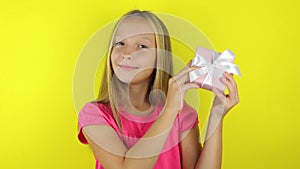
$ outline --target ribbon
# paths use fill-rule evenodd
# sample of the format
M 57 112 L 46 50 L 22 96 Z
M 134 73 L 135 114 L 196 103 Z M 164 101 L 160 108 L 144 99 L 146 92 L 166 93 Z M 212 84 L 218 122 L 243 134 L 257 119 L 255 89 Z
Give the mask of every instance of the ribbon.
M 201 88 L 205 85 L 213 86 L 212 85 L 214 76 L 221 77 L 222 77 L 224 72 L 226 72 L 241 76 L 241 74 L 238 66 L 232 63 L 234 62 L 235 56 L 232 51 L 231 51 L 227 49 L 222 53 L 220 54 L 215 51 L 211 50 L 213 53 L 212 59 L 207 59 L 203 56 L 198 53 L 200 52 L 196 52 L 196 54 L 192 62 L 192 66 L 196 66 L 201 67 L 189 73 L 190 78 L 190 82 L 193 82 L 202 77 L 205 77 L 202 83 L 201 84 Z

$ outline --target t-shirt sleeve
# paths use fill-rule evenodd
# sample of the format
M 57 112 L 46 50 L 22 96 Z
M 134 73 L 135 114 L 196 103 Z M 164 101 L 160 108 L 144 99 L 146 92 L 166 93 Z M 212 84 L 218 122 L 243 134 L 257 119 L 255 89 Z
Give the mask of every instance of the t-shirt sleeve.
M 178 115 L 179 125 L 179 133 L 181 133 L 185 131 L 189 130 L 198 125 L 198 115 L 196 111 L 190 106 L 186 103 L 184 103 L 184 105 L 182 109 L 179 113 Z
M 89 125 L 97 125 L 95 124 L 104 125 L 109 125 L 106 119 L 107 119 L 104 115 L 105 113 L 101 110 L 97 104 L 98 103 L 92 103 L 90 102 L 85 104 L 79 113 L 78 118 L 78 129 L 79 127 L 78 134 L 78 138 L 81 143 L 86 144 L 88 143 L 82 131 L 83 127 Z

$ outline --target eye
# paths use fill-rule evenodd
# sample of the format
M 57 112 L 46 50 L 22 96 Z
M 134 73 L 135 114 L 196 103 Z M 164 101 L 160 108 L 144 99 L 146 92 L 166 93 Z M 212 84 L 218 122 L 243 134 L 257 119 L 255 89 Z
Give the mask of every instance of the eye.
M 149 48 L 145 45 L 141 45 L 137 46 L 140 48 Z
M 116 41 L 115 46 L 123 46 L 124 44 L 124 42 L 117 42 Z

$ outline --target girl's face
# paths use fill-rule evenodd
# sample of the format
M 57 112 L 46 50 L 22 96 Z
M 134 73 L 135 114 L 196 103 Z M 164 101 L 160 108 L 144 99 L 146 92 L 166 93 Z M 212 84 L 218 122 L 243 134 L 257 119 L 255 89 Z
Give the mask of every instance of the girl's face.
M 138 16 L 129 16 L 122 20 L 119 25 L 117 29 L 111 54 L 111 61 L 113 70 L 118 79 L 125 83 L 130 84 L 136 84 L 142 82 L 149 82 L 152 73 L 154 69 L 156 58 L 156 50 L 155 35 L 153 30 L 149 22 L 145 18 Z

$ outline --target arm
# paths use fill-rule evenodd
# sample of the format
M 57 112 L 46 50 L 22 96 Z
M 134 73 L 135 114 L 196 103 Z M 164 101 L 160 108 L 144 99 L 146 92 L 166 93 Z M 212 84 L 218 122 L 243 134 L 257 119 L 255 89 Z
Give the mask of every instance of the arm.
M 202 150 L 202 148 L 201 144 L 199 140 L 199 130 L 198 126 L 196 126 L 190 130 L 185 132 L 182 134 L 181 135 L 182 140 L 179 145 L 180 147 L 182 163 L 182 168 L 185 169 L 194 169 L 194 167 L 196 164 L 200 154 Z
M 188 79 L 188 73 L 193 69 L 185 68 L 175 76 L 169 80 L 169 87 L 165 107 L 162 114 L 153 124 L 146 133 L 134 146 L 129 149 L 124 145 L 117 135 L 114 130 L 109 127 L 105 126 L 92 125 L 83 127 L 83 132 L 89 143 L 91 148 L 94 153 L 96 157 L 100 162 L 106 169 L 117 169 L 121 168 L 126 169 L 141 169 L 139 168 L 148 169 L 153 168 L 162 149 L 166 140 L 170 130 L 178 113 L 183 107 L 183 99 L 186 91 L 192 88 L 198 88 L 197 84 L 189 83 L 185 83 Z
M 181 143 L 182 154 L 182 159 L 183 169 L 189 169 L 193 168 L 198 169 L 220 169 L 222 164 L 222 131 L 223 119 L 230 109 L 239 102 L 239 99 L 237 91 L 237 87 L 232 75 L 225 73 L 226 82 L 224 82 L 228 88 L 230 93 L 226 95 L 216 90 L 213 90 L 216 95 L 211 111 L 209 119 L 208 128 L 206 134 L 206 140 L 204 144 L 203 148 L 201 148 L 201 144 L 199 144 L 199 131 L 193 128 L 188 135 L 183 139 Z
M 119 137 L 116 133 L 110 126 L 92 125 L 86 126 L 82 129 L 84 134 L 87 139 L 90 146 L 95 155 L 95 156 L 106 169 L 118 169 L 122 168 L 126 169 L 128 168 L 132 169 L 139 168 L 152 169 L 156 161 L 168 135 L 170 126 L 173 125 L 170 123 L 174 122 L 176 113 L 166 110 L 155 122 L 145 135 L 131 148 L 129 149 L 123 144 Z M 174 117 L 174 120 L 170 119 Z
M 225 94 L 215 89 L 212 91 L 216 94 L 211 110 L 209 120 L 208 129 L 206 135 L 206 140 L 199 159 L 198 159 L 195 169 L 220 169 L 222 162 L 222 130 L 223 120 L 224 116 L 228 113 L 230 109 L 236 105 L 239 101 L 237 86 L 234 80 L 232 75 L 225 72 L 223 81 L 228 89 L 230 94 Z
M 191 130 L 189 132 L 180 143 L 181 152 L 182 160 L 182 168 L 185 169 L 192 169 L 197 168 L 195 169 L 201 168 L 205 169 L 216 168 L 221 168 L 222 150 L 222 124 L 219 124 L 213 135 L 206 141 L 203 148 L 202 147 L 199 140 L 199 131 L 198 127 L 195 127 Z
M 218 125 L 213 133 L 209 139 L 205 141 L 200 157 L 197 162 L 195 169 L 219 169 L 221 168 L 222 158 L 222 121 L 218 123 Z

